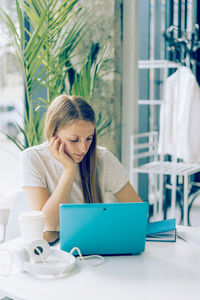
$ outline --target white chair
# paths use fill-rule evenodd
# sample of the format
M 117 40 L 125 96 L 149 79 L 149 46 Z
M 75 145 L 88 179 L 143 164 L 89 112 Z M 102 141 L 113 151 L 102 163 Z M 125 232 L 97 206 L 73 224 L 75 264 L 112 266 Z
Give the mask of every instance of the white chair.
M 154 201 L 154 218 L 156 215 L 158 219 L 162 218 L 163 214 L 162 210 L 163 204 L 163 195 L 164 175 L 169 175 L 171 179 L 172 188 L 171 211 L 171 217 L 175 217 L 176 193 L 176 188 L 177 176 L 182 176 L 183 180 L 184 190 L 184 200 L 183 219 L 184 225 L 187 225 L 188 215 L 188 202 L 189 184 L 190 176 L 200 171 L 200 164 L 187 163 L 174 161 L 166 161 L 163 159 L 160 160 L 160 156 L 158 154 L 158 132 L 154 132 L 150 132 L 132 135 L 131 138 L 131 151 L 130 155 L 131 159 L 131 178 L 132 184 L 135 173 L 139 173 L 148 174 L 149 180 L 149 197 L 153 195 Z M 140 162 L 146 158 L 147 162 Z
M 8 219 L 8 223 L 6 229 L 5 240 L 7 241 L 17 237 L 20 236 L 20 230 L 18 218 L 19 214 L 23 211 L 31 210 L 31 207 L 26 195 L 26 193 L 24 190 L 20 190 L 14 194 L 11 199 L 10 206 L 10 211 Z
M 3 242 L 4 242 L 5 238 L 5 231 L 8 221 L 9 212 L 9 208 L 7 207 L 0 207 L 0 224 L 1 236 L 0 243 Z

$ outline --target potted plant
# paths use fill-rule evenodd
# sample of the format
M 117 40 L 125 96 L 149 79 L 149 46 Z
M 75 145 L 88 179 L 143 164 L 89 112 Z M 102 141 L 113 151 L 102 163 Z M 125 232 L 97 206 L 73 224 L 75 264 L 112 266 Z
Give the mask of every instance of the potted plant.
M 5 135 L 22 150 L 28 147 L 41 143 L 43 140 L 43 132 L 45 112 L 52 100 L 58 95 L 64 93 L 80 95 L 88 101 L 91 101 L 96 83 L 101 74 L 104 65 L 107 61 L 106 55 L 106 51 L 101 51 L 98 44 L 91 44 L 91 52 L 84 58 L 78 71 L 71 61 L 80 42 L 87 30 L 90 13 L 81 8 L 76 5 L 80 0 L 66 0 L 62 1 L 54 0 L 48 1 L 36 0 L 38 1 L 27 0 L 23 2 L 16 1 L 16 7 L 19 30 L 16 29 L 14 23 L 6 12 L 1 9 L 0 18 L 6 26 L 9 36 L 15 48 L 16 55 L 20 63 L 23 74 L 25 90 L 24 122 L 24 126 L 18 126 L 23 136 L 23 141 L 7 134 Z M 111 119 L 102 120 L 101 112 L 98 112 L 97 127 L 98 134 L 103 134 L 111 123 Z M 41 97 L 41 91 L 45 92 L 46 96 Z

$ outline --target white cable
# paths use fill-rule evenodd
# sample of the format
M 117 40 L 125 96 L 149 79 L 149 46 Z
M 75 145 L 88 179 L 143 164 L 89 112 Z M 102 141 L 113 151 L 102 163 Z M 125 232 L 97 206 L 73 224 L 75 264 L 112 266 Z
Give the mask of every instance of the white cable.
M 99 255 L 95 255 L 83 256 L 79 248 L 78 247 L 74 247 L 70 252 L 70 254 L 74 255 L 72 254 L 74 253 L 72 252 L 77 251 L 79 255 L 78 259 L 82 261 L 83 262 L 87 263 L 87 264 L 95 267 L 100 265 L 104 262 L 104 258 L 103 257 Z M 90 259 L 91 258 L 96 258 L 102 260 L 98 263 L 93 264 L 86 262 L 86 259 Z M 36 250 L 41 258 L 41 259 L 44 264 L 46 260 L 43 256 L 43 254 L 40 250 L 39 247 L 37 247 L 33 250 Z
M 79 256 L 78 259 L 82 261 L 83 262 L 84 262 L 91 266 L 95 267 L 100 265 L 104 263 L 104 258 L 100 255 L 96 255 L 82 256 L 82 254 L 79 248 L 77 247 L 75 247 L 71 249 L 70 254 L 73 254 L 74 251 L 77 251 Z M 87 260 L 85 259 L 89 259 L 92 258 L 96 258 L 102 260 L 99 263 L 91 264 L 85 261 Z
M 99 255 L 95 255 L 83 256 L 79 248 L 77 247 L 75 247 L 71 249 L 70 254 L 74 255 L 73 254 L 74 251 L 77 251 L 79 256 L 77 259 L 81 260 L 81 261 L 86 263 L 91 266 L 96 267 L 104 263 L 104 259 L 103 257 Z M 9 265 L 2 262 L 5 260 L 5 255 L 0 256 L 0 270 L 2 270 L 2 267 L 7 266 L 8 266 L 8 271 L 5 273 L 1 273 L 0 271 L 0 276 L 8 276 L 10 275 L 14 259 L 14 255 L 10 250 L 6 249 L 0 249 L 0 252 L 3 252 L 9 255 L 10 259 Z M 35 249 L 38 253 L 41 258 L 43 264 L 46 260 L 43 256 L 43 254 L 39 247 L 35 247 Z M 95 258 L 100 259 L 100 262 L 98 263 L 88 263 L 86 260 L 91 258 Z M 28 245 L 26 244 L 22 244 L 24 245 L 20 245 L 15 248 L 14 251 L 18 248 L 20 248 Z
M 10 262 L 8 265 L 7 263 L 8 267 L 8 272 L 6 273 L 0 273 L 0 276 L 9 276 L 11 272 L 12 267 L 14 260 L 14 256 L 13 252 L 17 249 L 25 246 L 28 244 L 22 244 L 24 245 L 19 245 L 15 248 L 14 249 L 12 253 L 10 250 L 6 249 L 0 249 L 0 253 L 1 251 L 8 254 L 9 254 L 10 258 Z M 1 262 L 2 257 L 0 255 L 0 271 L 4 265 L 5 266 L 6 265 Z
M 0 276 L 9 276 L 11 272 L 12 267 L 14 260 L 14 255 L 10 250 L 6 249 L 0 249 L 0 252 L 3 252 L 8 254 L 10 258 L 10 260 L 9 264 L 4 264 L 3 262 L 4 260 L 4 256 L 6 255 L 2 256 L 4 255 L 1 256 L 0 254 L 0 270 L 2 270 L 2 266 L 3 267 L 7 265 L 8 269 L 9 270 L 5 273 L 1 273 L 0 271 Z M 34 248 L 36 249 L 41 257 L 42 262 L 43 262 L 44 264 L 45 260 L 42 253 L 38 247 Z M 20 245 L 16 247 L 13 251 L 13 253 L 16 249 L 24 247 L 28 245 L 29 244 L 22 244 L 24 245 Z

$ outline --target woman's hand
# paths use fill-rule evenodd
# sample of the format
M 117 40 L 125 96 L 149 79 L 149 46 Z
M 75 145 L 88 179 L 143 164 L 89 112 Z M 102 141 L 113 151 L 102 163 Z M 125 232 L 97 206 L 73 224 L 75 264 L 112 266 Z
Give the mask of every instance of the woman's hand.
M 48 147 L 49 150 L 51 155 L 63 165 L 64 169 L 75 169 L 77 165 L 72 159 L 64 150 L 64 143 L 61 139 L 60 137 L 56 136 L 51 139 L 51 140 Z

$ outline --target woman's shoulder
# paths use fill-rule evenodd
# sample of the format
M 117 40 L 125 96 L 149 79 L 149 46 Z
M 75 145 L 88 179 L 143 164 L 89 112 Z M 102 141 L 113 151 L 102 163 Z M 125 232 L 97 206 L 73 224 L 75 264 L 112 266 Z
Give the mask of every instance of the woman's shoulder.
M 23 152 L 38 151 L 44 151 L 48 149 L 48 142 L 43 142 L 45 143 L 41 143 L 41 144 L 26 148 Z
M 99 154 L 104 153 L 109 150 L 105 147 L 97 145 L 97 153 Z
M 100 158 L 105 157 L 107 153 L 111 153 L 110 152 L 106 147 L 100 146 L 98 144 L 97 149 L 97 154 L 98 158 Z
M 48 151 L 48 142 L 44 142 L 44 143 L 34 146 L 27 148 L 26 149 L 22 151 L 21 156 L 22 157 L 30 157 L 47 155 Z
M 105 147 L 101 146 L 97 146 L 97 155 L 98 159 L 105 161 L 108 161 L 113 159 L 117 159 L 113 153 L 108 149 Z

